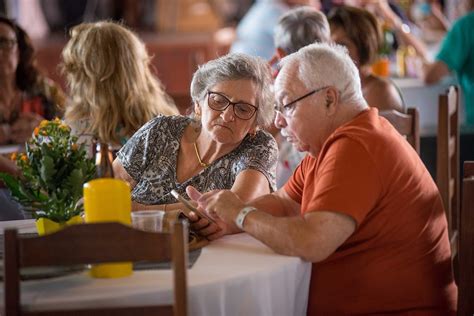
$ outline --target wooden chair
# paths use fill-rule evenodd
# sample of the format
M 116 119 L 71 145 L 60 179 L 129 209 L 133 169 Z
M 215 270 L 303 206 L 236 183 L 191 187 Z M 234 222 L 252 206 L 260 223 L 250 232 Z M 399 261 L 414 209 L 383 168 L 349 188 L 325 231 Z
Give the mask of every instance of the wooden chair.
M 474 315 L 474 275 L 473 271 L 474 267 L 474 161 L 466 161 L 464 164 L 464 175 L 462 187 L 462 206 L 460 214 L 458 261 L 457 260 L 459 278 L 458 281 L 458 315 Z
M 118 223 L 101 223 L 73 225 L 53 234 L 40 237 L 29 238 L 18 236 L 16 229 L 6 229 L 4 235 L 4 266 L 5 316 L 14 315 L 155 315 L 186 315 L 187 309 L 186 275 L 187 261 L 187 226 L 180 222 L 173 224 L 172 233 L 153 233 L 140 231 Z M 172 261 L 174 281 L 174 305 L 71 310 L 37 311 L 22 311 L 20 304 L 20 282 L 19 269 L 23 267 L 44 266 L 63 266 L 79 264 L 89 264 L 105 262 L 144 261 L 156 262 L 171 259 Z
M 420 143 L 419 120 L 419 112 L 417 108 L 408 108 L 407 113 L 403 113 L 395 110 L 391 110 L 383 111 L 379 112 L 379 115 L 385 117 L 396 129 L 399 133 L 407 138 L 407 140 L 414 149 L 420 156 Z
M 458 121 L 459 109 L 459 96 L 457 87 L 451 86 L 446 93 L 439 96 L 438 124 L 437 141 L 437 177 L 436 182 L 442 198 L 448 222 L 448 227 L 453 259 L 456 255 L 458 238 L 459 216 L 459 125 Z

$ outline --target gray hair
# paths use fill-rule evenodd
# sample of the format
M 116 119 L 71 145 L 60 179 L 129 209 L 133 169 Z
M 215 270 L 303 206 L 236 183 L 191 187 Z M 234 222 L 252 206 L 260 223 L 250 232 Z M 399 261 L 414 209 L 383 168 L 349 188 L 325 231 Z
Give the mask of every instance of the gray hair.
M 303 47 L 316 42 L 329 42 L 330 38 L 330 26 L 324 14 L 311 7 L 303 6 L 291 10 L 281 17 L 275 29 L 274 41 L 275 47 L 283 49 L 288 54 L 294 53 Z
M 316 43 L 307 46 L 301 49 L 297 52 L 286 57 L 281 60 L 282 67 L 288 64 L 297 65 L 298 67 L 297 71 L 298 77 L 307 89 L 315 89 L 319 87 L 332 86 L 339 90 L 341 103 L 354 104 L 360 105 L 367 104 L 362 93 L 361 84 L 358 70 L 344 46 L 327 43 Z
M 220 82 L 247 79 L 252 81 L 257 87 L 256 106 L 258 107 L 257 114 L 257 125 L 262 128 L 268 126 L 272 123 L 274 115 L 273 109 L 274 99 L 272 88 L 272 82 L 271 71 L 266 61 L 261 58 L 239 53 L 232 53 L 213 60 L 212 60 L 201 66 L 198 69 L 194 74 L 192 79 L 190 92 L 192 98 L 195 103 L 204 99 L 209 89 Z

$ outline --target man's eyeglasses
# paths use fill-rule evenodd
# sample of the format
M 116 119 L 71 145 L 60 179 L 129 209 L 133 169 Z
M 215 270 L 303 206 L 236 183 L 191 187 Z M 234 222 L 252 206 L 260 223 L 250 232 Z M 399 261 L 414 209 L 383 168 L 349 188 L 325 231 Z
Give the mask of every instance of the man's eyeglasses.
M 296 103 L 314 94 L 327 88 L 329 86 L 325 86 L 320 88 L 313 90 L 306 94 L 288 103 L 283 105 L 275 104 L 274 109 L 277 112 L 281 114 L 286 117 L 290 117 L 294 111 L 294 109 L 296 105 Z
M 232 102 L 225 96 L 221 94 L 216 92 L 208 91 L 208 104 L 210 108 L 216 111 L 224 111 L 231 105 L 233 105 L 233 111 L 235 116 L 243 120 L 248 120 L 252 118 L 258 109 L 256 106 L 246 103 L 240 102 L 236 103 Z
M 0 49 L 3 50 L 9 50 L 13 49 L 13 48 L 17 43 L 17 41 L 16 40 L 3 37 L 0 37 Z

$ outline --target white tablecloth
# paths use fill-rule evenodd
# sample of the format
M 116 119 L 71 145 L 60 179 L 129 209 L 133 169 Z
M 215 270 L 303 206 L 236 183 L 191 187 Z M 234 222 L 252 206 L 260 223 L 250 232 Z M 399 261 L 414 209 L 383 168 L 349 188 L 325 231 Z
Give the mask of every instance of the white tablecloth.
M 311 264 L 298 258 L 278 255 L 264 245 L 247 234 L 237 234 L 220 239 L 203 248 L 200 256 L 194 265 L 188 272 L 188 303 L 190 315 L 305 315 L 308 297 Z M 85 272 L 51 279 L 22 282 L 22 304 L 37 310 L 48 307 L 63 308 L 75 308 L 89 306 L 110 306 L 172 303 L 172 276 L 170 270 L 150 270 L 134 272 L 130 277 L 114 279 L 92 279 Z M 21 231 L 27 232 L 32 230 L 32 220 L 0 223 L 0 230 L 7 226 L 15 225 L 22 227 Z

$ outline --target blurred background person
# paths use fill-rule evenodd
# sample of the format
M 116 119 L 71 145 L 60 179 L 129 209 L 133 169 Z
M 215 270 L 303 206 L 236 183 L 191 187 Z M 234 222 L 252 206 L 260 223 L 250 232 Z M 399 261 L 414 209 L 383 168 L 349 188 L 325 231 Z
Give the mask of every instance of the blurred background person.
M 429 84 L 440 81 L 443 77 L 453 73 L 456 75 L 464 95 L 464 101 L 466 112 L 466 124 L 474 128 L 474 56 L 472 52 L 474 48 L 474 38 L 473 34 L 474 28 L 474 12 L 472 11 L 455 22 L 445 37 L 433 63 L 426 64 L 424 68 L 424 81 Z M 474 2 L 473 0 L 471 10 L 474 9 Z
M 350 56 L 358 68 L 364 97 L 370 106 L 385 110 L 393 109 L 404 112 L 405 108 L 401 95 L 394 84 L 384 78 L 374 75 L 371 68 L 372 63 L 376 61 L 378 57 L 379 50 L 381 46 L 381 28 L 375 16 L 368 11 L 357 7 L 341 6 L 332 9 L 328 16 L 328 20 L 331 28 L 331 37 L 334 42 L 346 47 Z
M 275 170 L 278 150 L 275 139 L 262 129 L 270 125 L 273 119 L 273 97 L 271 89 L 271 75 L 266 60 L 242 54 L 229 54 L 220 58 L 212 60 L 201 66 L 194 74 L 191 85 L 191 94 L 194 104 L 195 117 L 175 116 L 163 116 L 153 119 L 137 132 L 118 153 L 114 165 L 115 176 L 130 183 L 132 190 L 132 209 L 160 209 L 167 210 L 184 207 L 169 193 L 174 189 L 187 198 L 185 188 L 191 184 L 204 192 L 220 189 L 233 190 L 242 200 L 247 201 L 275 190 Z
M 150 120 L 160 114 L 170 115 L 179 113 L 172 100 L 164 91 L 160 81 L 150 72 L 150 58 L 142 41 L 131 31 L 119 24 L 111 22 L 97 22 L 78 25 L 71 30 L 71 38 L 62 52 L 62 69 L 67 81 L 69 97 L 65 112 L 65 121 L 72 127 L 72 132 L 80 137 L 80 142 L 90 146 L 94 139 L 107 143 L 118 149 L 143 125 Z
M 318 9 L 320 8 L 319 0 L 257 0 L 255 2 L 237 26 L 236 33 L 236 38 L 230 49 L 231 52 L 238 52 L 261 57 L 265 59 L 270 60 L 273 55 L 275 50 L 274 41 L 274 30 L 279 20 L 280 16 L 295 6 L 302 5 L 310 5 Z
M 58 107 L 64 104 L 64 96 L 61 90 L 50 80 L 43 76 L 36 65 L 34 48 L 28 35 L 16 22 L 0 15 L 0 145 L 15 143 L 16 144 L 24 143 L 31 135 L 35 127 L 44 119 L 52 119 L 57 113 Z M 25 218 L 20 205 L 11 199 L 10 192 L 3 186 L 0 190 L 0 203 L 1 207 L 0 220 L 11 220 Z M 9 173 L 13 175 L 19 175 L 14 163 L 3 156 L 0 160 L 0 171 Z
M 313 7 L 307 6 L 303 6 L 290 10 L 281 17 L 275 29 L 274 40 L 276 49 L 273 57 L 270 63 L 275 64 L 284 57 L 297 51 L 303 47 L 316 42 L 330 42 L 330 28 L 325 15 Z M 277 131 L 272 131 L 276 137 L 279 144 L 279 156 L 277 168 L 277 187 L 279 188 L 286 182 L 305 155 L 303 152 L 299 152 L 290 142 L 286 141 L 286 135 L 281 134 Z
M 0 144 L 17 143 L 23 143 L 30 137 L 33 130 L 41 120 L 53 118 L 57 114 L 58 108 L 63 105 L 65 99 L 61 90 L 50 80 L 43 76 L 36 65 L 34 48 L 29 37 L 22 28 L 17 25 L 14 21 L 5 17 L 0 17 L 0 134 Z

